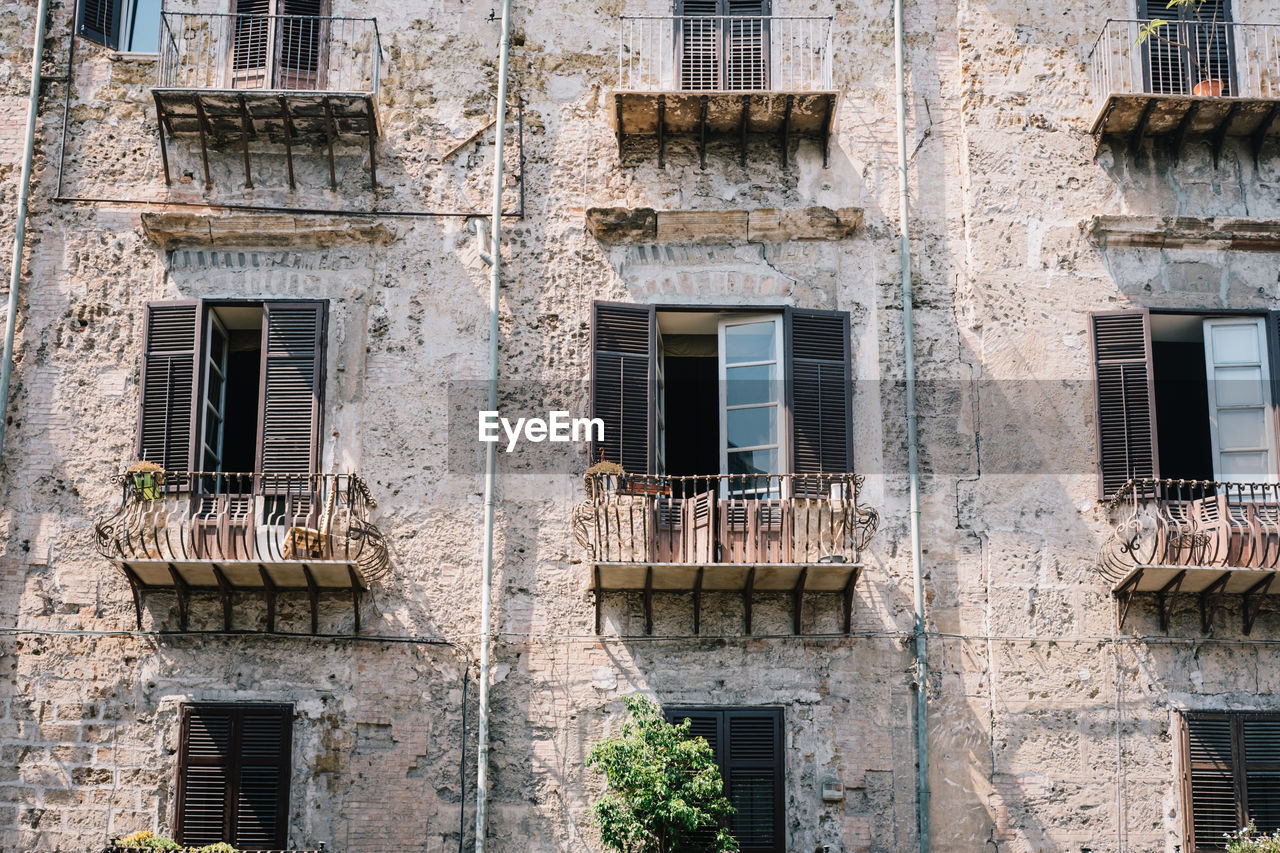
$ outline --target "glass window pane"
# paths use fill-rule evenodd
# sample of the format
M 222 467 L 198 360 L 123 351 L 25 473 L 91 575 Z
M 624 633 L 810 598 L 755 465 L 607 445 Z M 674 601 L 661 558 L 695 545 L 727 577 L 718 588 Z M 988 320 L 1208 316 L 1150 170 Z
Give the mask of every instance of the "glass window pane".
M 1253 322 L 1239 325 L 1215 325 L 1211 326 L 1213 360 L 1215 364 L 1242 363 L 1260 363 L 1258 325 Z
M 1218 407 L 1250 405 L 1264 405 L 1265 398 L 1261 366 L 1245 366 L 1243 367 L 1217 367 L 1214 371 L 1215 382 L 1214 391 Z
M 134 10 L 128 50 L 134 52 L 158 52 L 161 4 L 161 0 L 134 0 Z
M 758 361 L 776 361 L 776 346 L 775 342 L 776 324 L 773 320 L 759 322 L 725 326 L 725 362 L 729 364 Z
M 1267 452 L 1245 452 L 1224 452 L 1221 456 L 1221 470 L 1218 474 L 1224 479 L 1238 479 L 1244 477 L 1254 478 L 1260 480 L 1270 477 L 1275 472 L 1269 470 L 1267 464 L 1268 456 Z
M 757 403 L 771 403 L 779 400 L 777 383 L 775 382 L 776 364 L 765 364 L 743 367 L 726 367 L 726 403 L 730 406 Z
M 1267 410 L 1260 408 L 1252 409 L 1224 410 L 1219 412 L 1218 427 L 1218 446 L 1223 452 L 1234 449 L 1253 449 L 1267 447 L 1266 414 Z
M 758 474 L 777 473 L 777 450 L 772 448 L 767 450 L 743 451 L 736 451 L 728 453 L 728 474 Z
M 775 405 L 754 408 L 727 410 L 727 445 L 730 448 L 778 444 L 777 414 L 778 410 Z

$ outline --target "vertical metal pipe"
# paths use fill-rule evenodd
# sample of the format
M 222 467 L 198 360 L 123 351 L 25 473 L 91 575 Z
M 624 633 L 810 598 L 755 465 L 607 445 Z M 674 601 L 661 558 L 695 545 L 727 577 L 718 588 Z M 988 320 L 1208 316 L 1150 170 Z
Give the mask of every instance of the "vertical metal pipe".
M 930 849 L 930 803 L 927 716 L 928 667 L 927 663 L 925 605 L 920 514 L 920 488 L 913 313 L 913 291 L 910 253 L 908 155 L 906 128 L 906 84 L 903 9 L 904 0 L 894 0 L 894 35 L 898 168 L 901 286 L 909 489 L 909 523 L 912 554 L 914 614 L 915 678 L 914 702 L 917 762 L 917 819 L 920 852 L 927 853 Z
M 479 661 L 479 692 L 476 825 L 475 853 L 485 853 L 487 825 L 487 785 L 489 742 L 491 625 L 496 469 L 496 443 L 490 442 L 486 444 L 484 488 L 481 608 L 481 643 Z M 490 233 L 490 287 L 487 410 L 497 410 L 499 311 L 501 265 L 500 244 L 503 200 L 504 162 L 510 33 L 511 0 L 503 0 L 502 6 L 498 87 L 495 109 L 495 153 L 492 189 L 492 217 Z
M 14 342 L 19 301 L 19 295 L 34 146 L 34 138 L 38 112 L 42 58 L 48 0 L 38 0 L 36 27 L 32 50 L 32 71 L 23 159 L 19 187 L 19 195 L 16 219 L 3 356 L 3 362 L 0 366 L 0 460 L 3 456 L 3 448 L 8 409 L 8 400 L 13 361 Z

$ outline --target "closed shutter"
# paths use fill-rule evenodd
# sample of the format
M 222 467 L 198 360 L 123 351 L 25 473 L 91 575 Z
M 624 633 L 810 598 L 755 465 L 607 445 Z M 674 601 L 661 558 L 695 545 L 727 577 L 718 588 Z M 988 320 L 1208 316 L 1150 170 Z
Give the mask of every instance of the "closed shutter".
M 235 36 L 233 46 L 232 66 L 236 85 L 243 88 L 265 88 L 270 86 L 266 78 L 268 70 L 268 58 L 272 48 L 274 25 L 273 19 L 269 17 L 273 10 L 271 0 L 235 0 L 233 11 L 235 15 Z
M 306 475 L 317 472 L 324 375 L 324 340 L 326 312 L 324 303 L 269 303 L 264 303 L 261 423 L 258 470 L 265 475 Z
M 203 310 L 199 300 L 151 304 L 147 309 L 146 353 L 144 358 L 137 458 L 160 464 L 168 471 L 186 471 L 195 469 L 195 429 L 200 331 Z
M 226 841 L 241 849 L 283 848 L 286 844 L 292 709 L 287 706 L 198 705 L 184 707 L 178 770 L 175 833 L 181 844 L 196 846 Z
M 728 796 L 735 809 L 729 820 L 730 829 L 743 853 L 783 851 L 783 776 L 781 711 L 729 710 L 724 714 L 727 733 L 724 770 Z
M 115 50 L 119 47 L 120 24 L 122 0 L 81 0 L 78 34 Z
M 1191 815 L 1191 831 L 1195 850 L 1220 850 L 1225 848 L 1224 834 L 1236 831 L 1243 825 L 1239 792 L 1236 787 L 1232 719 L 1227 715 L 1197 715 L 1186 718 L 1187 747 L 1184 756 L 1187 769 L 1188 791 Z
M 689 736 L 704 738 L 710 746 L 718 768 L 723 766 L 721 727 L 723 723 L 723 712 L 692 711 L 690 712 L 676 712 L 670 715 L 672 723 L 679 723 L 686 719 L 690 721 Z M 718 825 L 708 825 L 695 831 L 689 840 L 691 848 L 696 850 L 707 849 L 714 840 L 718 830 Z
M 1104 499 L 1112 497 L 1129 478 L 1158 478 L 1157 451 L 1149 314 L 1144 310 L 1092 314 L 1090 319 L 1095 360 L 1096 408 L 1100 460 L 1099 477 L 1100 496 Z
M 680 90 L 713 90 L 722 88 L 720 76 L 723 44 L 722 31 L 717 16 L 722 14 L 719 0 L 676 0 L 678 66 L 680 70 Z
M 787 315 L 790 391 L 792 472 L 797 474 L 846 473 L 853 470 L 852 415 L 852 390 L 850 360 L 850 321 L 847 312 L 833 312 L 790 310 Z
M 604 441 L 592 444 L 592 462 L 606 460 L 619 463 L 627 473 L 646 474 L 651 472 L 652 440 L 653 357 L 656 333 L 656 316 L 654 307 L 597 302 L 594 306 L 592 386 L 592 417 L 602 419 L 604 426 Z
M 769 15 L 769 0 L 723 0 L 726 14 L 730 16 L 743 16 L 746 20 L 730 17 L 725 23 L 725 88 L 732 90 L 767 90 L 769 86 L 769 30 L 768 21 L 761 18 Z
M 324 0 L 283 0 L 284 17 L 282 21 L 280 52 L 280 79 L 278 84 L 280 88 L 310 90 L 318 88 L 321 47 L 325 40 L 323 30 L 327 23 L 320 17 L 324 14 Z
M 1241 739 L 1244 752 L 1244 786 L 1247 793 L 1246 819 L 1254 822 L 1261 831 L 1270 834 L 1280 829 L 1280 719 L 1272 716 L 1246 716 L 1241 719 Z

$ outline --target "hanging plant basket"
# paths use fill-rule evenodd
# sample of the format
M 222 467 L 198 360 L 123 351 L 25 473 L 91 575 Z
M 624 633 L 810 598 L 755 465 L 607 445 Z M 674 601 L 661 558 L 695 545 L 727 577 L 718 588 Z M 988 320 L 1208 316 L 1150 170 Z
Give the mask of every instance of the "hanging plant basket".
M 154 501 L 160 497 L 164 485 L 165 473 L 163 467 L 155 463 L 146 461 L 139 461 L 130 466 L 126 472 L 131 480 L 136 493 L 143 501 Z

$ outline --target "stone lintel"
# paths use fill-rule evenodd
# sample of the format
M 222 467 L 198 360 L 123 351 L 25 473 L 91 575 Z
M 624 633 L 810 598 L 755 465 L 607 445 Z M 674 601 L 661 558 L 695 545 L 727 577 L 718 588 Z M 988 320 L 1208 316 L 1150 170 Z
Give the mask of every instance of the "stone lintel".
M 1094 217 L 1082 224 L 1092 245 L 1104 248 L 1210 249 L 1217 250 L 1228 249 L 1244 251 L 1280 252 L 1280 220 L 1105 215 Z
M 358 244 L 387 245 L 398 237 L 394 229 L 374 219 L 254 213 L 145 212 L 141 214 L 143 230 L 153 242 L 165 249 L 208 247 L 227 248 L 284 248 L 315 249 Z
M 685 210 L 656 211 L 650 208 L 588 208 L 585 219 L 588 230 L 601 242 L 609 244 L 629 244 L 663 242 L 692 244 L 703 243 L 723 243 L 807 241 L 825 241 L 846 239 L 855 235 L 863 220 L 863 211 L 858 208 L 811 207 L 792 209 L 715 210 L 711 211 Z

